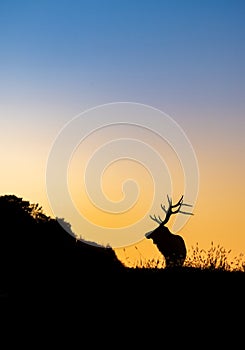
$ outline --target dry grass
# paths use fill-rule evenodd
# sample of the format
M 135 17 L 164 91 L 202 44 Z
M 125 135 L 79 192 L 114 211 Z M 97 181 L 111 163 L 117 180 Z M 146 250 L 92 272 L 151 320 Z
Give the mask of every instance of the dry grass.
M 231 259 L 231 250 L 227 250 L 223 247 L 219 245 L 215 246 L 213 242 L 211 242 L 211 247 L 206 250 L 200 248 L 198 243 L 196 243 L 196 247 L 192 246 L 188 252 L 184 267 L 212 271 L 238 271 L 245 272 L 245 255 L 242 253 L 235 257 Z M 145 259 L 140 252 L 140 258 L 138 258 L 133 261 L 126 256 L 125 257 L 127 261 L 129 267 L 138 268 L 157 269 L 161 269 L 165 268 L 165 262 L 164 258 L 159 258 Z M 135 249 L 138 250 L 138 249 L 135 245 Z
M 230 258 L 231 250 L 227 250 L 223 247 L 219 245 L 215 246 L 213 242 L 211 242 L 211 246 L 208 250 L 200 249 L 197 242 L 195 247 L 191 247 L 191 251 L 188 255 L 186 260 L 184 266 L 210 270 L 231 271 L 240 271 L 245 272 L 245 257 L 243 253 L 239 254 L 240 255 L 233 258 Z

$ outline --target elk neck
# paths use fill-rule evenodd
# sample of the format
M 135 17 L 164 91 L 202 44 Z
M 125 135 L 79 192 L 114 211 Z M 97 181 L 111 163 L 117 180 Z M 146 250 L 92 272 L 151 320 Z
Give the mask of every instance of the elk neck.
M 158 229 L 162 231 L 166 234 L 172 234 L 168 228 L 169 227 L 165 226 L 163 223 L 159 225 Z

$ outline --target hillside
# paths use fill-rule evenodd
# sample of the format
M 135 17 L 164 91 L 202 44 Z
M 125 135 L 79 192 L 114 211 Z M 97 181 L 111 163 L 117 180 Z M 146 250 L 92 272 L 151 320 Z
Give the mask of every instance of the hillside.
M 233 271 L 221 267 L 217 268 L 209 264 L 205 267 L 194 267 L 190 265 L 175 269 L 153 268 L 127 268 L 118 260 L 112 248 L 103 248 L 80 241 L 65 231 L 56 220 L 46 216 L 38 205 L 33 205 L 13 195 L 0 197 L 1 228 L 0 253 L 0 296 L 5 299 L 9 292 L 9 285 L 11 285 L 11 293 L 41 294 L 54 293 L 63 293 L 83 295 L 93 284 L 97 291 L 103 292 L 107 290 L 126 291 L 142 290 L 150 293 L 156 290 L 182 292 L 187 288 L 202 289 L 226 289 L 231 287 L 239 292 L 244 291 L 245 277 L 244 269 Z

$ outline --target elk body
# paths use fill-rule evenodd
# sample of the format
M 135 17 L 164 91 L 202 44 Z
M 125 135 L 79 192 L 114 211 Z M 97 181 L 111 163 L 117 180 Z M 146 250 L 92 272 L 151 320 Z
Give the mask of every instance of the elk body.
M 179 267 L 183 265 L 186 258 L 187 251 L 185 243 L 183 238 L 179 235 L 171 233 L 169 229 L 165 225 L 169 220 L 172 214 L 180 213 L 184 214 L 193 215 L 192 213 L 186 212 L 180 210 L 182 206 L 191 206 L 191 205 L 183 203 L 183 195 L 176 204 L 172 205 L 172 201 L 168 196 L 168 200 L 169 206 L 166 210 L 165 206 L 161 205 L 162 210 L 165 212 L 165 219 L 163 220 L 158 216 L 150 216 L 151 219 L 160 225 L 154 230 L 150 232 L 145 235 L 147 239 L 151 239 L 158 249 L 161 252 L 165 259 L 166 264 L 166 268 L 173 267 Z

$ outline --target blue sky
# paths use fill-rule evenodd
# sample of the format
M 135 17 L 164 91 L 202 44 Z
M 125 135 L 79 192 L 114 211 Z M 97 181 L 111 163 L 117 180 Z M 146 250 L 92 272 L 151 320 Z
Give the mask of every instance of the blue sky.
M 158 107 L 186 104 L 191 100 L 193 105 L 210 103 L 215 106 L 225 102 L 228 97 L 231 103 L 237 106 L 243 103 L 244 81 L 240 76 L 244 76 L 244 1 L 117 1 L 2 1 L 0 7 L 1 15 L 1 72 L 4 97 L 8 100 L 10 96 L 15 99 L 37 98 L 37 96 L 68 104 L 78 103 L 91 105 L 118 100 L 129 100 L 156 105 Z

